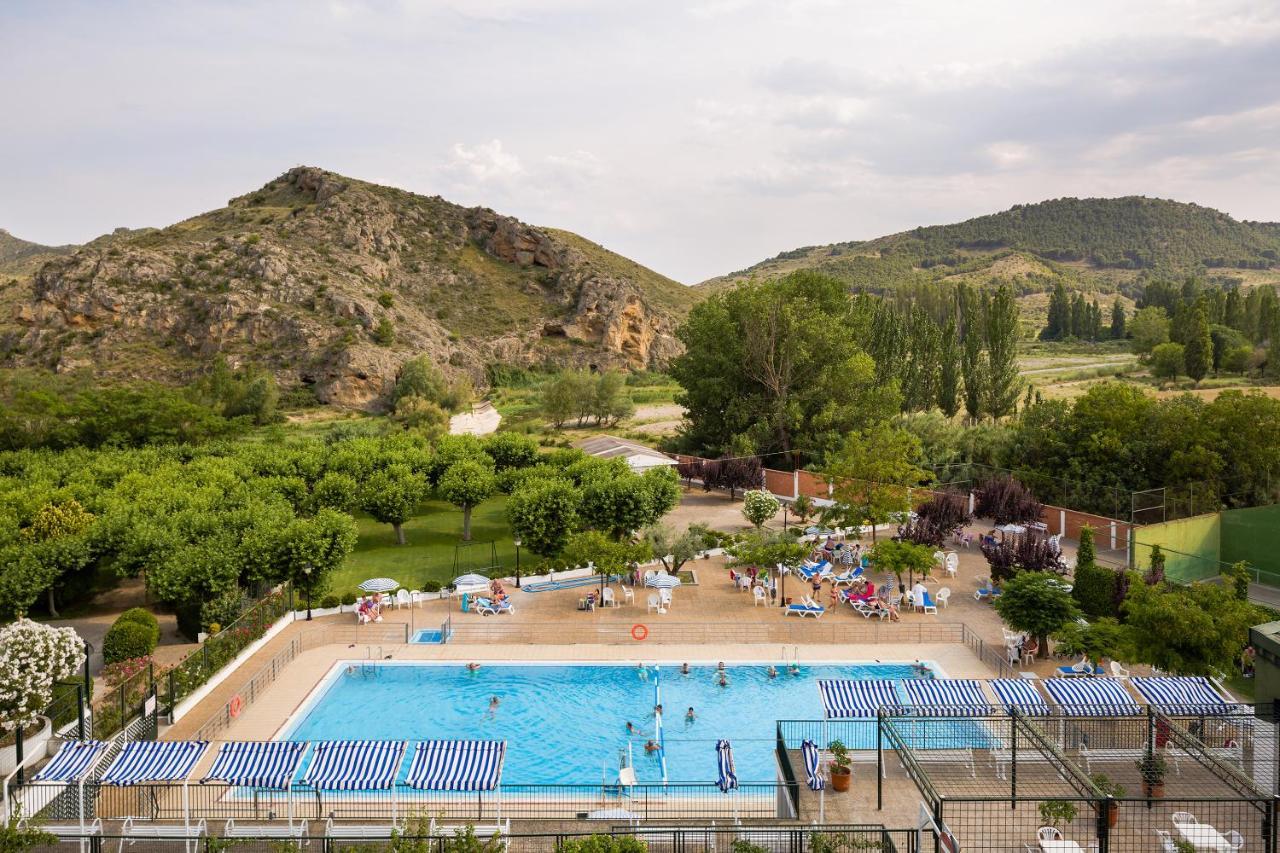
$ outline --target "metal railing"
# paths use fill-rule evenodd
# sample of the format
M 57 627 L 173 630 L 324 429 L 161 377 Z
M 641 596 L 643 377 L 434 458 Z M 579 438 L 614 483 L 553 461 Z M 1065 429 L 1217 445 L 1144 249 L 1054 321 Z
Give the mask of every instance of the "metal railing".
M 759 624 L 733 623 L 672 622 L 661 616 L 650 620 L 637 616 L 646 630 L 639 632 L 631 622 L 583 622 L 576 624 L 572 621 L 540 622 L 501 621 L 497 618 L 461 620 L 454 626 L 451 642 L 466 644 L 508 643 L 515 644 L 544 643 L 554 639 L 566 643 L 587 643 L 613 645 L 662 644 L 712 644 L 735 643 L 758 644 L 853 643 L 940 644 L 962 642 L 967 630 L 962 624 L 937 622 L 897 623 L 875 621 L 853 622 L 846 620 L 837 623 L 800 619 Z
M 578 785 L 564 784 L 506 784 L 491 792 L 427 792 L 401 785 L 383 791 L 323 791 L 299 784 L 286 791 L 207 783 L 152 783 L 121 787 L 93 781 L 85 784 L 86 815 L 106 821 L 132 819 L 170 823 L 233 820 L 276 823 L 287 820 L 402 821 L 417 814 L 442 820 L 492 823 L 501 820 L 581 820 L 600 810 L 632 820 L 777 820 L 791 815 L 779 813 L 779 782 L 741 782 L 736 790 L 723 794 L 714 782 L 688 782 Z M 75 820 L 79 813 L 79 788 L 61 783 L 31 783 L 22 789 L 24 801 L 43 804 L 38 817 L 49 822 Z
M 302 636 L 296 636 L 289 641 L 288 645 L 262 667 L 240 688 L 232 699 L 227 701 L 211 718 L 198 729 L 192 739 L 205 741 L 212 740 L 221 732 L 229 727 L 238 714 L 254 704 L 259 696 L 282 674 L 287 665 L 293 661 L 302 651 Z
M 995 669 L 1000 678 L 1012 678 L 1016 675 L 1006 656 L 1005 646 L 997 646 L 986 641 L 968 628 L 967 624 L 962 624 L 961 638 L 967 647 L 985 663 Z
M 892 829 L 873 824 L 779 825 L 771 823 L 735 826 L 620 826 L 607 824 L 584 831 L 535 832 L 517 831 L 502 836 L 501 847 L 511 853 L 553 853 L 575 840 L 603 836 L 638 839 L 650 853 L 695 853 L 731 850 L 737 840 L 768 850 L 804 853 L 817 850 L 875 850 L 887 853 L 920 853 L 935 850 L 932 830 Z M 127 837 L 116 835 L 84 836 L 85 850 L 98 853 L 126 844 L 143 853 L 220 853 L 232 845 L 244 853 L 278 853 L 293 846 L 277 837 L 219 838 L 214 825 L 208 834 L 196 839 Z M 395 849 L 432 853 L 451 853 L 476 850 L 480 847 L 457 837 L 466 827 L 436 825 L 436 835 L 397 834 Z M 369 839 L 358 842 L 361 850 L 392 850 L 392 842 Z M 32 853 L 66 853 L 67 845 L 52 845 L 31 847 Z M 320 843 L 326 828 L 317 824 L 313 841 Z M 321 849 L 336 849 L 341 843 L 326 840 Z M 79 839 L 67 836 L 63 840 L 74 843 Z

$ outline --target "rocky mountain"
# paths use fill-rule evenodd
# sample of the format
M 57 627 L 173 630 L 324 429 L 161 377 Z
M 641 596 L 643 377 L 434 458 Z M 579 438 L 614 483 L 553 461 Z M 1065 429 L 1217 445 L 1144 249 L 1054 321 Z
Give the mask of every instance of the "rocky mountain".
M 284 386 L 308 385 L 324 403 L 377 408 L 405 359 L 427 352 L 448 372 L 468 374 L 481 385 L 491 364 L 657 367 L 679 350 L 673 329 L 696 296 L 692 290 L 566 231 L 534 227 L 484 208 L 465 208 L 442 200 L 363 182 L 311 167 L 299 167 L 221 208 L 162 229 L 117 233 L 58 257 L 46 259 L 12 307 L 13 320 L 0 330 L 0 364 L 92 371 L 108 379 L 186 379 L 220 354 L 233 366 L 250 363 L 273 370 Z
M 24 240 L 16 237 L 4 229 L 0 229 L 0 279 L 13 278 L 28 275 L 37 269 L 45 262 L 56 257 L 69 254 L 75 250 L 76 246 L 47 246 Z
M 1280 283 L 1280 224 L 1240 222 L 1216 210 L 1192 204 L 1141 197 L 1107 199 L 1064 198 L 1028 205 L 950 225 L 923 227 L 876 239 L 794 249 L 748 268 L 704 283 L 715 287 L 755 277 L 768 278 L 798 269 L 816 269 L 841 279 L 856 288 L 880 293 L 939 280 L 1010 281 L 1023 293 L 1050 288 L 1059 278 L 1085 289 L 1132 291 L 1135 284 L 1147 276 L 1197 274 L 1209 279 L 1251 285 Z

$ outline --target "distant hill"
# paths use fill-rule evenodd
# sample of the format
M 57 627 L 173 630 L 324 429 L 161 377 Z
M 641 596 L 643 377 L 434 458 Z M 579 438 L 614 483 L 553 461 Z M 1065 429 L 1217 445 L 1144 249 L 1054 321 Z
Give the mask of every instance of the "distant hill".
M 0 278 L 25 276 L 31 274 L 43 263 L 53 258 L 72 253 L 76 247 L 71 245 L 63 246 L 48 246 L 24 240 L 16 237 L 4 229 L 0 229 Z
M 250 363 L 273 370 L 284 386 L 309 385 L 323 401 L 352 406 L 378 406 L 404 360 L 428 352 L 447 372 L 468 374 L 482 383 L 490 363 L 658 367 L 680 350 L 672 329 L 697 296 L 692 290 L 569 232 L 531 226 L 484 208 L 465 208 L 446 201 L 355 180 L 313 167 L 298 167 L 221 208 L 167 227 L 108 235 L 73 251 L 63 246 L 35 272 L 19 300 L 10 295 L 14 320 L 0 329 L 0 365 L 90 370 L 107 378 L 186 379 L 220 354 L 233 365 Z
M 883 293 L 904 286 L 949 280 L 1010 281 L 1024 293 L 1047 289 L 1059 278 L 1085 289 L 1132 291 L 1132 285 L 1146 275 L 1199 273 L 1207 278 L 1253 284 L 1280 282 L 1280 224 L 1236 221 L 1222 212 L 1196 205 L 1141 197 L 1109 199 L 1059 199 L 1028 205 L 950 225 L 923 227 L 876 239 L 794 249 L 735 273 L 710 280 L 703 285 L 719 286 L 753 277 L 769 278 L 798 269 L 816 269 L 846 281 L 854 288 Z

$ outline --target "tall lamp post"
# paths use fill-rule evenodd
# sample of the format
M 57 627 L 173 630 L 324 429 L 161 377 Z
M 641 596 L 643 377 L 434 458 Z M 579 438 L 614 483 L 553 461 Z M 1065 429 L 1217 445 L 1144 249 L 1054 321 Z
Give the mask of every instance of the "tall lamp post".
M 519 535 L 516 535 L 513 540 L 516 551 L 516 587 L 521 588 L 520 555 L 521 539 Z
M 312 621 L 311 592 L 312 583 L 311 582 L 311 576 L 314 568 L 308 563 L 303 569 L 303 573 L 305 578 L 306 590 L 307 612 L 306 621 Z

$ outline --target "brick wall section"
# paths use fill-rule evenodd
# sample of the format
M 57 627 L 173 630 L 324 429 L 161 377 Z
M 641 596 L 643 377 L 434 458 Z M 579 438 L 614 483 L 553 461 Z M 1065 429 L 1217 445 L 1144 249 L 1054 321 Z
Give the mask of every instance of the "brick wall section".
M 799 471 L 799 477 L 800 493 L 811 498 L 829 498 L 829 491 L 826 481 L 822 478 L 808 471 Z
M 1113 519 L 1054 506 L 1045 505 L 1041 519 L 1048 527 L 1049 534 L 1063 534 L 1066 539 L 1078 540 L 1081 526 L 1088 525 L 1094 528 L 1096 547 L 1102 549 L 1110 549 L 1110 530 Z M 794 480 L 791 472 L 765 469 L 766 489 L 779 497 L 791 499 Z M 826 481 L 814 473 L 802 470 L 798 473 L 799 493 L 811 497 L 829 498 L 829 493 Z M 1132 526 L 1127 522 L 1116 520 L 1116 549 L 1128 550 Z M 935 492 L 929 489 L 913 489 L 912 494 L 912 505 L 918 506 L 930 498 Z M 700 457 L 681 454 L 672 454 L 681 462 L 696 460 Z
M 788 472 L 769 469 L 765 469 L 765 486 L 768 491 L 778 496 L 788 498 L 793 497 L 794 481 L 792 472 Z

